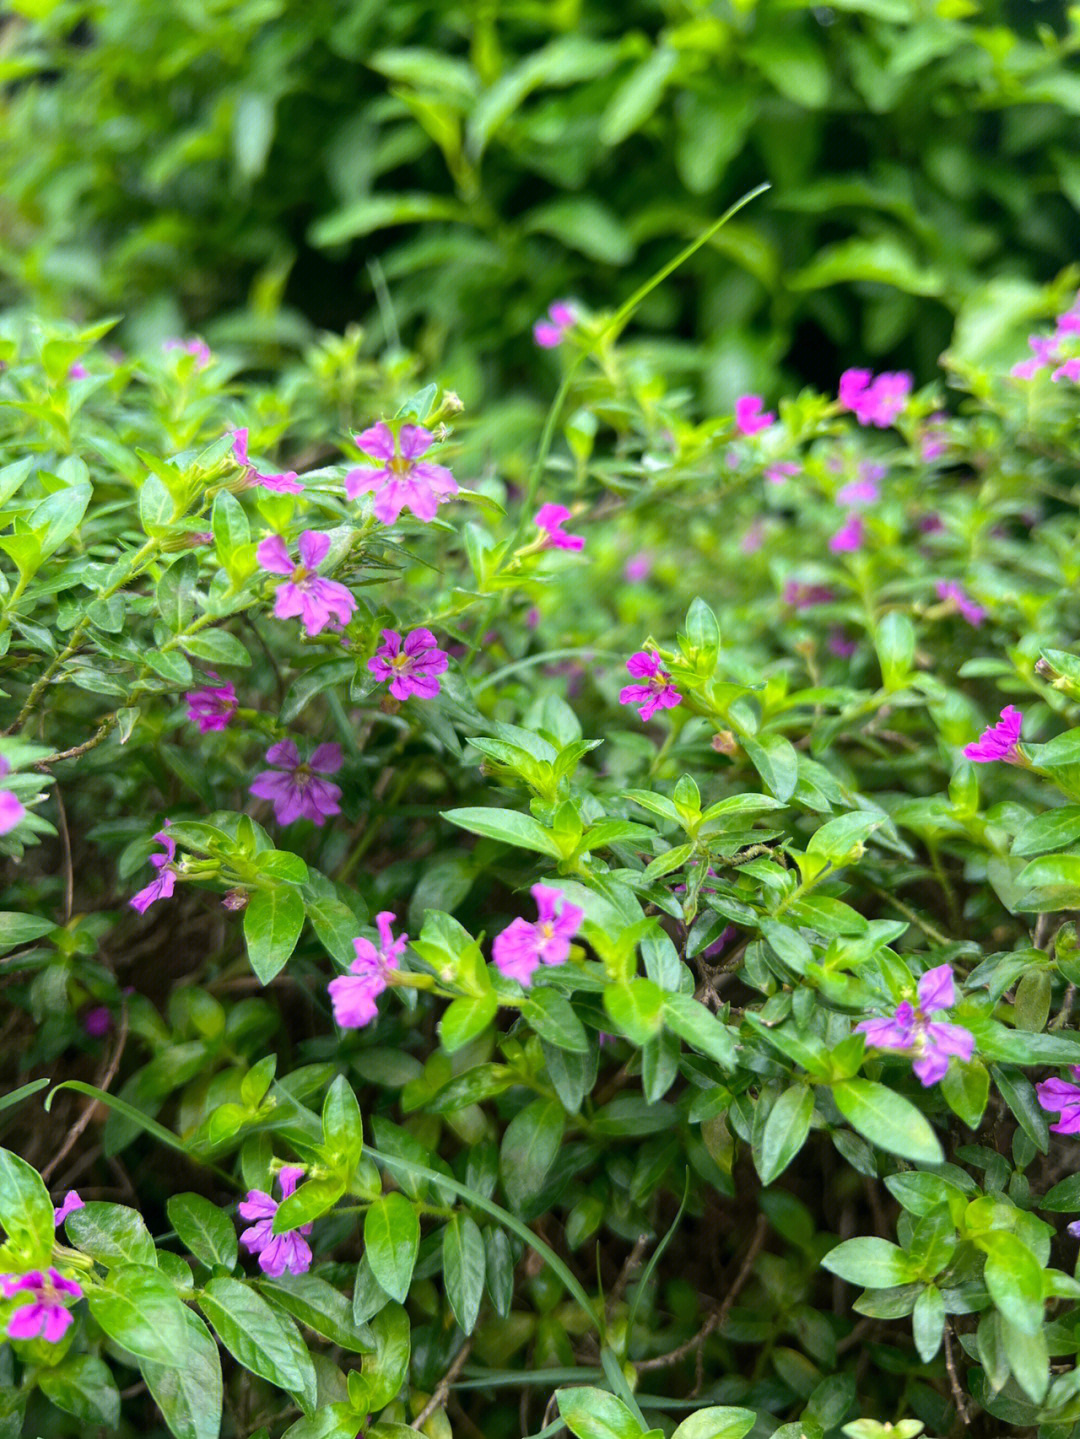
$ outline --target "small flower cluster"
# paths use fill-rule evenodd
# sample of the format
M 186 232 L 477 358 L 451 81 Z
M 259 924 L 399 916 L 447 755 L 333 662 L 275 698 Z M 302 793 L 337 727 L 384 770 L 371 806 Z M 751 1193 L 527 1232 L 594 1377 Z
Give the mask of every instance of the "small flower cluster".
M 893 425 L 906 406 L 912 387 L 912 376 L 904 372 L 884 372 L 875 377 L 871 370 L 851 368 L 842 373 L 839 383 L 838 398 L 842 408 L 854 413 L 860 425 L 887 428 Z
M 1055 382 L 1066 381 L 1080 382 L 1080 356 L 1067 357 L 1061 350 L 1062 343 L 1075 342 L 1080 335 L 1080 295 L 1067 311 L 1057 317 L 1055 331 L 1052 336 L 1030 335 L 1028 343 L 1033 353 L 1030 358 L 1015 365 L 1010 372 L 1013 378 L 1030 381 L 1043 371 L 1051 369 L 1051 380 Z
M 312 1264 L 312 1252 L 304 1237 L 311 1233 L 313 1225 L 308 1223 L 279 1235 L 273 1235 L 273 1224 L 280 1203 L 262 1190 L 250 1190 L 237 1207 L 241 1218 L 254 1222 L 240 1235 L 240 1241 L 250 1253 L 257 1255 L 260 1269 L 270 1277 L 277 1278 L 287 1272 L 296 1275 L 306 1273 Z M 277 1175 L 283 1199 L 291 1197 L 304 1173 L 300 1167 L 283 1167 Z
M 925 1088 L 943 1079 L 953 1055 L 966 1061 L 971 1059 L 974 1049 L 974 1036 L 961 1026 L 931 1019 L 932 1014 L 951 1008 L 956 1002 L 954 978 L 949 964 L 944 964 L 924 973 L 917 983 L 917 1004 L 913 1006 L 908 1000 L 901 1003 L 891 1018 L 880 1018 L 862 1021 L 855 1026 L 856 1032 L 864 1034 L 869 1044 L 877 1048 L 915 1053 L 913 1070 Z
M 540 348 L 555 348 L 561 344 L 566 334 L 577 321 L 577 312 L 568 301 L 557 301 L 550 306 L 547 313 L 547 318 L 536 322 L 533 328 L 534 341 Z

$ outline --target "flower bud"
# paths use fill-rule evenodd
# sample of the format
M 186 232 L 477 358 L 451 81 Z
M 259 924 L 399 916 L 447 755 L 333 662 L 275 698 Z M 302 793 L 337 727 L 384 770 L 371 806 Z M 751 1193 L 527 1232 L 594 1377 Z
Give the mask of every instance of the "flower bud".
M 209 532 L 202 532 L 188 531 L 167 537 L 162 543 L 163 552 L 172 553 L 187 550 L 207 545 L 213 542 L 213 535 Z
M 713 735 L 711 742 L 711 748 L 718 753 L 734 757 L 738 752 L 738 745 L 734 735 L 730 730 L 722 730 Z

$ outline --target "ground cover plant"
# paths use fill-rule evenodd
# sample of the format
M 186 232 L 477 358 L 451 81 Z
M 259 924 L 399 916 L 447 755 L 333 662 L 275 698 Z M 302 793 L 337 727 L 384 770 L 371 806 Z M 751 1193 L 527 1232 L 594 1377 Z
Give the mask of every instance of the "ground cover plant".
M 559 299 L 534 314 L 535 340 L 561 374 L 538 452 L 493 462 L 483 419 L 398 348 L 372 360 L 361 332 L 324 336 L 278 371 L 187 333 L 136 354 L 115 350 L 108 321 L 80 330 L 11 317 L 2 328 L 0 848 L 8 858 L 0 922 L 7 1086 L 0 1110 L 0 1433 L 404 1439 L 405 1434 L 743 1439 L 1029 1434 L 1068 1439 L 1080 1426 L 1078 1264 L 1080 785 L 1076 403 L 1080 372 L 1078 272 L 1044 290 L 998 285 L 966 302 L 938 380 L 846 366 L 826 393 L 743 394 L 724 411 L 698 411 L 633 334 L 645 287 L 614 313 Z

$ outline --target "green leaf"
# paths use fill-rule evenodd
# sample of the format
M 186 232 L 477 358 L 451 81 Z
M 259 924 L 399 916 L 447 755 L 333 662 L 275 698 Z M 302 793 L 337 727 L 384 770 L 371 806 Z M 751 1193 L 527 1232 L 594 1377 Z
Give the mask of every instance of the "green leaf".
M 363 1127 L 360 1109 L 354 1090 L 342 1074 L 335 1078 L 327 1094 L 322 1115 L 324 1142 L 335 1163 L 350 1175 L 360 1158 L 363 1147 Z
M 294 1325 L 249 1286 L 235 1279 L 218 1277 L 210 1280 L 198 1297 L 200 1306 L 224 1346 L 245 1369 L 296 1396 L 306 1410 L 313 1410 L 316 1400 L 316 1376 L 310 1356 Z
M 754 1426 L 757 1417 L 755 1411 L 742 1408 L 723 1406 L 714 1406 L 697 1410 L 680 1423 L 672 1434 L 671 1439 L 743 1439 Z
M 195 614 L 195 589 L 198 576 L 198 561 L 193 554 L 184 554 L 177 559 L 164 572 L 157 584 L 156 597 L 159 613 L 171 632 L 178 633 L 189 624 Z
M 766 732 L 756 736 L 740 735 L 739 742 L 762 780 L 778 801 L 785 804 L 794 793 L 798 778 L 798 754 L 791 742 L 785 736 L 775 732 Z
M 874 639 L 885 688 L 890 691 L 903 688 L 908 681 L 914 660 L 915 646 L 915 631 L 910 617 L 901 610 L 892 610 L 885 615 L 875 629 Z
M 561 858 L 561 851 L 552 834 L 531 817 L 512 810 L 480 807 L 456 809 L 443 812 L 443 818 L 472 833 L 500 841 L 508 845 L 538 852 L 553 858 Z
M 512 1208 L 519 1210 L 540 1190 L 558 1153 L 565 1126 L 565 1112 L 558 1100 L 538 1098 L 513 1117 L 504 1133 L 500 1156 L 500 1165 L 503 1187 Z
M 1062 849 L 1080 837 L 1080 806 L 1073 805 L 1051 810 L 1034 817 L 1021 826 L 1014 839 L 1011 852 L 1014 856 L 1025 857 Z
M 183 1311 L 186 1325 L 185 1341 L 174 1365 L 164 1366 L 145 1359 L 139 1364 L 147 1386 L 175 1439 L 218 1439 L 221 1422 L 223 1391 L 220 1357 L 217 1345 L 200 1317 L 185 1307 Z
M 45 1267 L 51 1256 L 55 1236 L 54 1209 L 44 1182 L 33 1168 L 17 1155 L 5 1149 L 0 1149 L 0 1225 L 14 1244 L 25 1253 L 28 1268 Z
M 714 1060 L 724 1068 L 730 1070 L 736 1067 L 736 1050 L 734 1037 L 705 1006 L 688 994 L 666 993 L 664 997 L 664 1024 L 698 1052 Z
M 1033 1403 L 1040 1404 L 1045 1399 L 1050 1382 L 1048 1345 L 1046 1333 L 1041 1326 L 1033 1333 L 1029 1333 L 1003 1320 L 1002 1327 L 1002 1346 L 1016 1382 Z
M 647 1432 L 624 1403 L 606 1391 L 588 1385 L 569 1389 L 557 1390 L 555 1395 L 562 1419 L 577 1439 L 638 1439 Z
M 303 899 L 297 890 L 284 884 L 254 891 L 244 914 L 244 935 L 252 968 L 262 984 L 267 985 L 284 966 L 293 952 L 303 927 L 305 916 Z
M 485 1276 L 485 1251 L 480 1229 L 468 1215 L 454 1214 L 443 1230 L 443 1270 L 447 1296 L 457 1322 L 465 1334 L 471 1334 L 476 1324 L 483 1292 Z
M 279 1204 L 273 1219 L 272 1234 L 277 1235 L 289 1232 L 315 1220 L 332 1209 L 345 1192 L 346 1180 L 340 1175 L 321 1178 L 308 1179 L 291 1195 Z
M 636 249 L 632 236 L 617 214 L 597 198 L 587 195 L 565 195 L 544 203 L 528 212 L 522 226 L 526 234 L 543 234 L 551 236 L 567 247 L 600 264 L 624 266 L 633 258 Z
M 664 1018 L 666 994 L 658 985 L 646 978 L 638 978 L 606 986 L 603 997 L 605 1009 L 622 1034 L 639 1046 L 644 1045 L 660 1031 Z
M 892 1154 L 917 1162 L 934 1164 L 943 1162 L 944 1157 L 939 1141 L 928 1121 L 912 1103 L 883 1085 L 862 1079 L 849 1079 L 832 1086 L 833 1096 L 841 1113 L 856 1130 L 872 1143 Z
M 57 928 L 54 921 L 34 915 L 11 911 L 0 911 L 0 953 L 29 943 L 51 932 Z
M 181 642 L 188 653 L 208 663 L 216 665 L 247 666 L 251 665 L 251 656 L 240 640 L 222 627 L 206 629 L 184 637 Z
M 477 998 L 463 997 L 454 1000 L 443 1014 L 438 1026 L 441 1045 L 447 1054 L 453 1054 L 484 1032 L 492 1022 L 498 1009 L 498 1001 L 494 991 L 489 992 Z
M 368 1210 L 364 1223 L 365 1250 L 373 1275 L 383 1290 L 399 1303 L 403 1303 L 408 1295 L 420 1241 L 420 1222 L 415 1206 L 401 1194 L 394 1192 L 375 1201 Z
M 611 148 L 621 144 L 650 118 L 663 96 L 669 77 L 678 63 L 679 54 L 676 49 L 661 45 L 650 54 L 619 87 L 609 101 L 600 119 L 599 138 L 601 145 Z
M 58 1365 L 41 1367 L 37 1381 L 43 1393 L 56 1407 L 90 1425 L 101 1425 L 114 1430 L 119 1422 L 119 1391 L 108 1367 L 101 1359 L 87 1354 L 69 1355 Z
M 940 1090 L 948 1105 L 970 1130 L 976 1130 L 981 1122 L 989 1096 L 989 1074 L 984 1065 L 977 1060 L 969 1061 L 954 1058 L 940 1083 Z
M 1037 1207 L 1050 1212 L 1073 1213 L 1080 1213 L 1080 1174 L 1073 1174 L 1055 1184 L 1037 1203 Z
M 202 1196 L 194 1193 L 183 1193 L 172 1197 L 167 1202 L 168 1217 L 179 1238 L 193 1256 L 210 1268 L 220 1264 L 229 1269 L 235 1268 L 238 1256 L 237 1236 L 232 1221 L 221 1209 Z
M 542 1039 L 562 1050 L 574 1053 L 589 1053 L 589 1044 L 587 1034 L 571 1003 L 554 989 L 534 985 L 521 1009 L 522 1017 Z
M 860 1237 L 842 1242 L 829 1252 L 821 1261 L 822 1267 L 846 1281 L 867 1288 L 889 1288 L 905 1284 L 913 1278 L 918 1266 L 896 1245 L 886 1240 L 874 1237 Z
M 91 1201 L 69 1214 L 66 1224 L 67 1236 L 74 1246 L 109 1269 L 123 1263 L 153 1266 L 157 1263 L 156 1250 L 150 1234 L 140 1214 L 132 1208 L 114 1204 Z
M 104 1332 L 130 1353 L 166 1367 L 174 1367 L 182 1363 L 187 1329 L 184 1306 L 177 1297 L 173 1286 L 156 1267 L 125 1263 L 114 1268 L 103 1283 L 87 1289 L 87 1299 L 91 1313 Z
M 769 1185 L 784 1171 L 802 1147 L 806 1139 L 814 1109 L 814 1094 L 808 1085 L 794 1084 L 779 1096 L 768 1116 L 761 1142 L 760 1154 L 754 1152 L 754 1160 L 763 1185 Z
M 250 527 L 243 506 L 228 490 L 222 489 L 215 496 L 211 518 L 211 526 L 218 559 L 227 570 L 231 569 L 233 558 L 242 547 L 250 543 Z
M 350 1300 L 325 1280 L 310 1273 L 260 1281 L 260 1291 L 301 1323 L 342 1348 L 355 1353 L 369 1353 L 373 1347 L 372 1335 L 365 1325 L 355 1323 Z
M 942 1342 L 945 1320 L 944 1300 L 936 1285 L 928 1284 L 917 1300 L 912 1315 L 913 1335 L 917 1351 L 923 1363 L 928 1363 L 935 1357 Z
M 1036 859 L 1022 869 L 1016 880 L 1017 887 L 1024 892 L 1016 904 L 1017 910 L 1049 912 L 1080 907 L 1080 855 L 1052 855 Z
M 1042 1267 L 1036 1257 L 1017 1235 L 1003 1230 L 995 1230 L 978 1237 L 975 1242 L 987 1255 L 983 1279 L 996 1307 L 1008 1323 L 1022 1334 L 1032 1336 L 1040 1332 L 1044 1315 Z
M 408 1374 L 411 1349 L 411 1329 L 407 1312 L 399 1305 L 390 1302 L 373 1320 L 371 1327 L 376 1343 L 375 1355 L 366 1355 L 363 1360 L 363 1377 L 367 1384 L 367 1400 L 372 1410 L 377 1411 L 393 1400 L 397 1395 Z

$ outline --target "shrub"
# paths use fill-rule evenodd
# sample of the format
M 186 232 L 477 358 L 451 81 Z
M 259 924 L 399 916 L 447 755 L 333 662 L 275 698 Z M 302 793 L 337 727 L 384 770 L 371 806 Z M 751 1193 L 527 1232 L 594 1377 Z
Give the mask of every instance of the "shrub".
M 1080 350 L 1072 273 L 1039 299 L 1002 289 L 966 306 L 942 384 L 848 370 L 831 392 L 693 416 L 645 353 L 620 339 L 630 313 L 569 316 L 554 354 L 565 373 L 543 446 L 518 488 L 483 461 L 482 425 L 404 360 L 360 361 L 361 337 L 325 338 L 278 374 L 193 338 L 128 358 L 109 352 L 107 331 L 9 325 L 1 370 L 4 726 L 0 845 L 13 861 L 1 919 L 12 1080 L 0 1122 L 2 1432 L 59 1435 L 126 1423 L 146 1434 L 402 1439 L 411 1421 L 435 1439 L 457 1432 L 779 1439 L 1024 1431 L 1055 1439 L 1076 1433 L 1078 1317 L 1074 1248 L 1054 1217 L 1080 1213 L 1070 1148 L 1078 1125 L 1075 910 L 1080 909 L 1075 399 Z M 1024 319 L 1044 315 L 1025 363 Z

